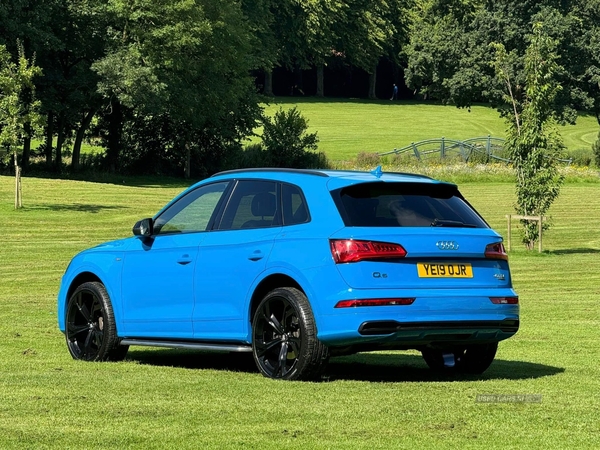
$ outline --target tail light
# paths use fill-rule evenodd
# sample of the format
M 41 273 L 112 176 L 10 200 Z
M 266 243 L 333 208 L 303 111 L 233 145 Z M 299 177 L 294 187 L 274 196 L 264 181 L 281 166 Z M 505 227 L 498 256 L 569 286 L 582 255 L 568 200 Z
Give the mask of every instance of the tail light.
M 341 263 L 356 262 L 364 260 L 371 260 L 397 258 L 402 258 L 406 256 L 407 252 L 401 245 L 397 244 L 363 240 L 343 239 L 331 239 L 330 243 L 332 255 L 336 263 Z
M 388 306 L 407 305 L 411 305 L 415 300 L 415 298 L 388 298 L 386 299 L 371 299 L 349 300 L 339 301 L 335 306 L 335 308 L 349 308 L 367 306 Z
M 490 301 L 494 304 L 518 304 L 518 297 L 490 297 Z
M 505 248 L 502 242 L 497 242 L 499 243 L 495 243 L 487 245 L 484 254 L 487 259 L 497 259 L 508 260 L 508 256 L 506 252 Z

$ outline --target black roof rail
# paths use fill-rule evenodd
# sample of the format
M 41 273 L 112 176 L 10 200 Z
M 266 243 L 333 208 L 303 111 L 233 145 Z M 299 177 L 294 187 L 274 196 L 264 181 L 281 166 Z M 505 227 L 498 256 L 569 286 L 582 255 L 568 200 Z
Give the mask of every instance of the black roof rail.
M 282 168 L 249 168 L 245 169 L 236 169 L 218 172 L 210 176 L 212 177 L 229 174 L 243 173 L 252 172 L 275 172 L 282 173 L 280 172 L 312 175 L 324 177 L 330 177 L 326 173 L 317 170 L 311 169 L 304 169 Z

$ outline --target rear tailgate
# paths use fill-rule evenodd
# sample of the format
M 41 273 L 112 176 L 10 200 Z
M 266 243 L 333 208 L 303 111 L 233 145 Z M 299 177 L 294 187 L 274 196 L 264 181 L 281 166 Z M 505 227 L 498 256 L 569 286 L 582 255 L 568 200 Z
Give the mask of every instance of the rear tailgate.
M 398 227 L 394 228 L 346 227 L 330 236 L 330 240 L 347 239 L 400 244 L 407 252 L 405 257 L 385 260 L 368 260 L 336 264 L 338 271 L 349 286 L 356 289 L 391 288 L 407 289 L 472 288 L 511 288 L 511 282 L 508 261 L 501 259 L 491 259 L 484 257 L 487 245 L 501 242 L 502 238 L 494 231 L 488 228 Z

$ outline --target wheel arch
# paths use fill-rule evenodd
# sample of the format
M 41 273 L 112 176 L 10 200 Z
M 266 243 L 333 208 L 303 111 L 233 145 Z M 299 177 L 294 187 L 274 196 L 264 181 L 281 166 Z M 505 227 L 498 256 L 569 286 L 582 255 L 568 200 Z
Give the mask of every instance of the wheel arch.
M 79 273 L 71 282 L 66 295 L 66 300 L 67 302 L 77 287 L 84 283 L 89 282 L 99 282 L 104 284 L 100 278 L 95 274 L 86 270 L 85 272 Z
M 118 293 L 113 293 L 109 283 L 108 285 L 104 278 L 106 274 L 100 275 L 95 271 L 93 267 L 88 267 L 83 269 L 71 278 L 63 279 L 63 283 L 59 292 L 57 309 L 59 329 L 64 333 L 66 324 L 66 311 L 68 302 L 75 290 L 84 283 L 89 282 L 100 282 L 105 288 L 109 296 L 114 311 L 120 307 L 114 296 Z M 116 311 L 114 315 L 118 315 Z
M 292 287 L 297 289 L 302 292 L 305 296 L 309 297 L 306 292 L 296 280 L 290 276 L 282 273 L 274 273 L 266 277 L 258 284 L 253 293 L 250 301 L 249 318 L 249 323 L 252 323 L 253 318 L 260 302 L 268 293 L 277 288 L 284 287 Z

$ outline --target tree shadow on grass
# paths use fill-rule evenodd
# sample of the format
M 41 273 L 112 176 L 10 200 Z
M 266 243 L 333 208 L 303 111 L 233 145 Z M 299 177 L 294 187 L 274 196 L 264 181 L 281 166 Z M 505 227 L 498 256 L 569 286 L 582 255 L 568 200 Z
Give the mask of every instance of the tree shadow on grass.
M 166 176 L 129 176 L 104 173 L 89 173 L 65 174 L 57 174 L 53 172 L 36 172 L 26 175 L 27 178 L 56 179 L 75 181 L 81 181 L 93 183 L 118 185 L 134 187 L 151 188 L 178 188 L 182 190 L 201 180 L 202 178 L 185 179 Z
M 90 204 L 85 204 L 76 203 L 72 204 L 65 204 L 35 205 L 28 206 L 24 209 L 31 210 L 47 210 L 57 212 L 65 211 L 74 212 L 99 213 L 100 211 L 109 210 L 116 210 L 129 209 L 129 207 L 123 206 L 106 205 Z
M 550 254 L 560 255 L 579 254 L 596 254 L 600 253 L 600 249 L 586 248 L 577 248 L 575 249 L 569 249 L 557 250 L 549 251 Z
M 441 373 L 430 370 L 420 355 L 398 353 L 361 353 L 349 356 L 331 358 L 324 379 L 328 381 L 342 380 L 351 381 L 384 382 L 452 382 L 502 379 L 513 380 L 532 379 L 555 375 L 564 372 L 564 368 L 523 361 L 495 360 L 488 370 L 480 375 L 461 374 L 450 371 Z M 218 370 L 251 373 L 258 373 L 251 353 L 215 353 L 185 350 L 163 349 L 131 349 L 127 359 L 143 364 L 191 369 Z

